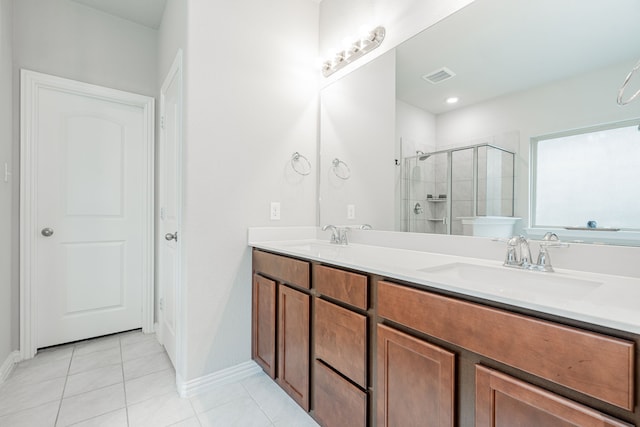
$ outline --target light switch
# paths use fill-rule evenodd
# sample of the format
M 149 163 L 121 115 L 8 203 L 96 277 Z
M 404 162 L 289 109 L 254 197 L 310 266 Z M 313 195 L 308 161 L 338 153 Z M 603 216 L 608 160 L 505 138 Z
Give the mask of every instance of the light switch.
M 270 213 L 270 219 L 273 220 L 280 220 L 281 211 L 281 207 L 280 202 L 271 202 Z
M 355 219 L 356 216 L 355 211 L 355 206 L 354 204 L 351 204 L 347 205 L 347 219 Z

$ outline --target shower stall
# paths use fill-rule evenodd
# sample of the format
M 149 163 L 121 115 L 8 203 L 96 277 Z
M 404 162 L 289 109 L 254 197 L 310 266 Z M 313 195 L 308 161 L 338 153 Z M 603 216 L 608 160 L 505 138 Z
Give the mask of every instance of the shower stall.
M 471 217 L 514 217 L 514 185 L 515 153 L 488 143 L 473 145 L 426 153 L 418 151 L 415 156 L 403 158 L 402 197 L 402 213 L 401 224 L 403 231 L 457 235 L 470 234 L 464 226 Z

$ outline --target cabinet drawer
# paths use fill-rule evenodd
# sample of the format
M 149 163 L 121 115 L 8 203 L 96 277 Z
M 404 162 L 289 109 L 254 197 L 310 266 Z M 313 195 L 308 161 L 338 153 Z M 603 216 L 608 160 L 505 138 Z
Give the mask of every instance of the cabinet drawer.
M 341 373 L 362 387 L 366 388 L 366 368 L 367 364 L 366 337 L 366 317 L 323 300 L 316 298 L 315 311 L 315 356 Z
M 591 408 L 582 405 L 497 371 L 476 365 L 476 427 L 508 427 L 524 425 L 533 425 L 549 427 L 584 426 L 617 427 L 632 427 L 631 425 L 603 414 Z
M 634 343 L 505 311 L 467 302 L 381 281 L 378 285 L 378 312 L 380 316 L 540 377 L 617 406 L 627 410 L 633 410 L 634 388 Z
M 302 261 L 257 250 L 253 251 L 253 270 L 283 282 L 308 289 L 310 288 L 310 267 L 308 262 Z
M 366 425 L 367 402 L 367 397 L 366 393 L 362 391 L 335 373 L 321 362 L 316 361 L 315 366 L 314 389 L 314 409 L 315 417 L 323 427 L 341 427 L 345 426 L 354 427 Z
M 318 265 L 314 267 L 313 273 L 314 285 L 319 293 L 366 311 L 368 304 L 367 278 L 366 276 L 329 267 Z

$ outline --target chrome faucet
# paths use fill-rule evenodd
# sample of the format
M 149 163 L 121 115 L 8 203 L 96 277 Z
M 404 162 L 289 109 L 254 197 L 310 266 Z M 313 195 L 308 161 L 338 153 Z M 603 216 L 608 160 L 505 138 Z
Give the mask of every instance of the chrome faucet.
M 507 241 L 507 254 L 503 265 L 509 267 L 518 268 L 537 271 L 550 272 L 554 271 L 549 257 L 548 248 L 553 247 L 568 247 L 568 243 L 561 242 L 555 233 L 548 232 L 544 236 L 541 243 L 537 260 L 535 264 L 531 264 L 531 254 L 528 240 L 523 236 L 514 236 Z
M 330 239 L 330 243 L 335 244 L 339 244 L 340 242 L 340 233 L 337 227 L 333 225 L 328 224 L 322 227 L 322 231 L 324 231 L 331 230 L 332 232 Z
M 330 239 L 330 243 L 334 244 L 347 245 L 348 243 L 348 227 L 337 227 L 333 225 L 330 224 L 323 226 L 322 231 L 332 230 L 332 233 Z

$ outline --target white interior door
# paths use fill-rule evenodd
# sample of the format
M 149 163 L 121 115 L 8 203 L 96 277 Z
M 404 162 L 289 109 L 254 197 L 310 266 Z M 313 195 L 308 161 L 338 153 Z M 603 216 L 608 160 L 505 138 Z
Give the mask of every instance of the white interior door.
M 174 366 L 176 366 L 178 287 L 180 282 L 180 241 L 181 171 L 181 131 L 182 101 L 181 54 L 179 53 L 161 89 L 161 115 L 160 180 L 160 214 L 159 265 L 160 303 L 160 334 L 161 340 Z
M 29 259 L 36 348 L 143 327 L 143 302 L 148 296 L 149 267 L 152 263 L 149 227 L 152 223 L 152 182 L 149 177 L 149 158 L 153 152 L 149 149 L 148 106 L 153 100 L 145 96 L 146 108 L 125 99 L 140 96 L 23 71 L 23 84 L 28 84 L 30 77 L 41 77 L 54 85 L 40 85 L 27 97 L 23 91 L 29 123 L 22 142 L 27 146 L 26 184 L 33 190 L 27 199 L 31 206 L 24 212 L 28 229 L 22 234 L 31 250 Z M 29 212 L 34 222 L 29 221 Z

